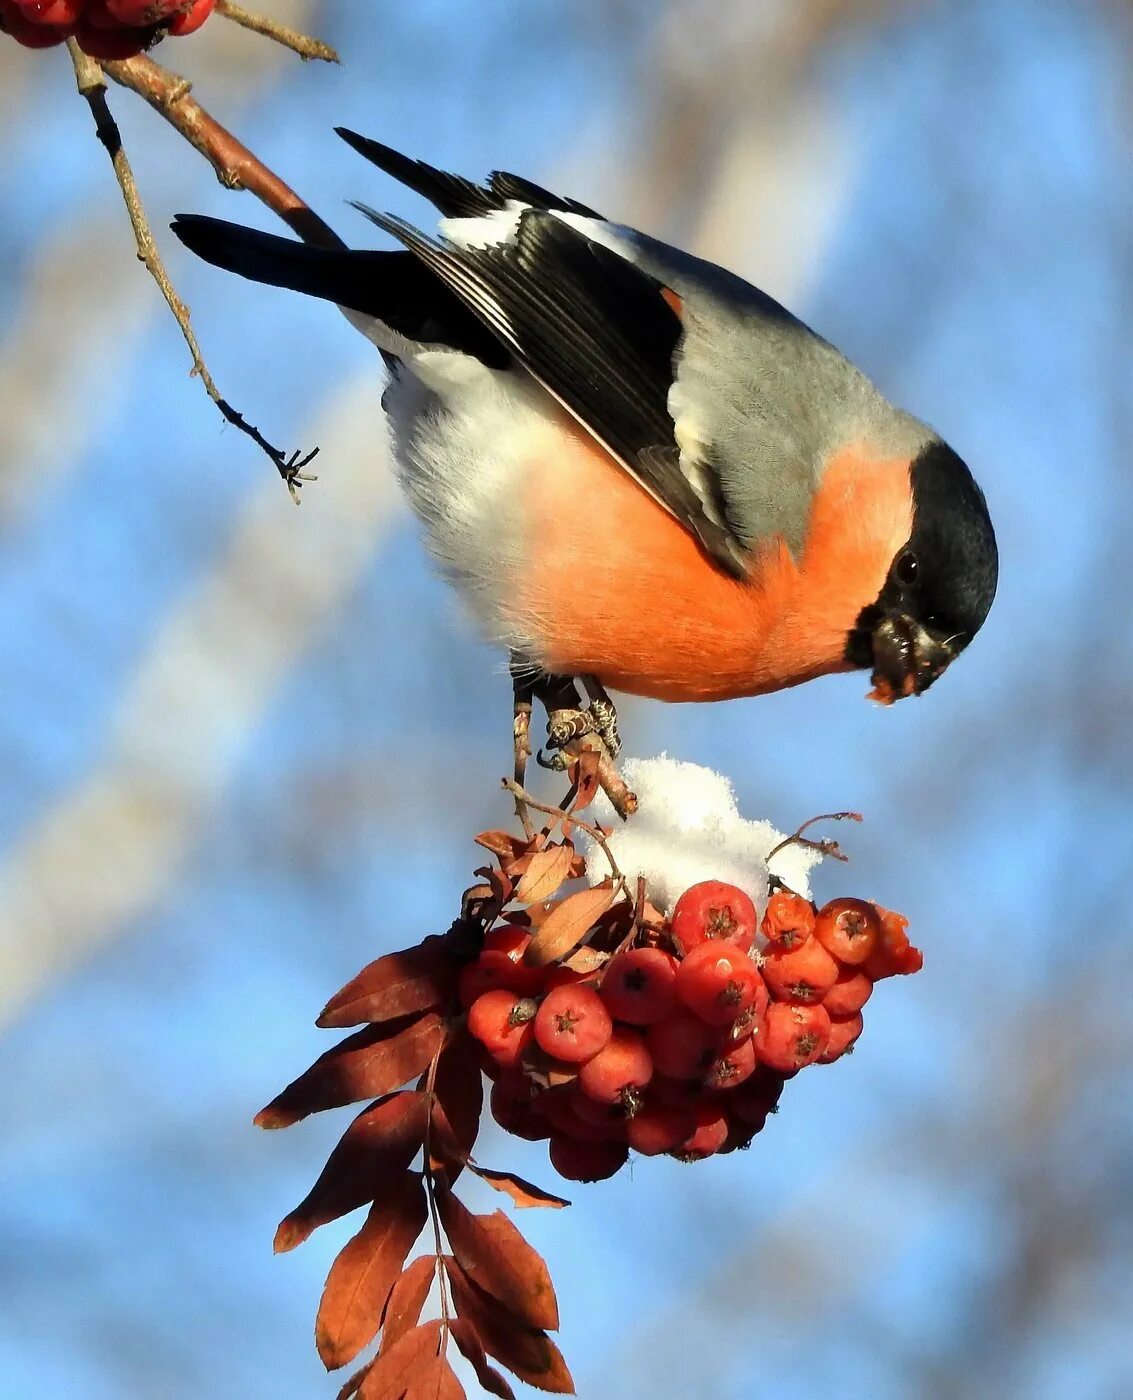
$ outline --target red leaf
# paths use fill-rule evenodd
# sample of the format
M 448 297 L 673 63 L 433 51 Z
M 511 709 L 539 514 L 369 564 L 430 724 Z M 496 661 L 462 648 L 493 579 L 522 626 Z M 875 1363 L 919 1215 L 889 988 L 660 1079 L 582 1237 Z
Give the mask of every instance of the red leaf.
M 365 1364 L 351 1375 L 341 1388 L 335 1400 L 351 1400 L 358 1392 L 368 1373 L 375 1363 L 376 1358 Z
M 598 772 L 599 766 L 599 755 L 597 750 L 586 748 L 580 752 L 575 773 L 576 794 L 571 809 L 572 813 L 580 813 L 590 805 L 597 793 L 599 786 Z
M 406 1334 L 387 1352 L 375 1360 L 358 1393 L 359 1400 L 400 1400 L 415 1386 L 417 1378 L 438 1354 L 440 1347 L 441 1321 L 437 1319 L 414 1329 Z
M 455 985 L 456 966 L 448 954 L 444 938 L 433 935 L 414 947 L 386 955 L 372 962 L 329 1001 L 316 1022 L 321 1028 L 339 1028 L 398 1019 L 408 1014 L 442 1006 L 450 998 Z
M 379 1353 L 388 1352 L 401 1337 L 418 1325 L 421 1312 L 436 1275 L 436 1255 L 423 1255 L 406 1267 L 394 1284 L 382 1316 L 382 1335 Z
M 471 1169 L 479 1177 L 495 1189 L 504 1193 L 520 1208 L 548 1207 L 558 1209 L 569 1206 L 571 1201 L 552 1194 L 514 1174 L 491 1170 L 473 1164 Z
M 573 1381 L 560 1352 L 544 1331 L 525 1327 L 516 1317 L 489 1295 L 476 1288 L 451 1257 L 445 1256 L 445 1265 L 457 1313 L 472 1326 L 486 1351 L 520 1379 L 538 1388 L 555 1393 L 574 1394 Z
M 559 844 L 546 847 L 532 855 L 528 866 L 515 889 L 514 896 L 516 901 L 525 904 L 542 902 L 552 897 L 567 877 L 574 857 L 573 847 Z
M 490 1294 L 529 1328 L 558 1328 L 558 1308 L 552 1283 L 544 1260 L 525 1240 L 511 1220 L 501 1210 L 489 1215 L 473 1215 L 449 1190 L 440 1190 L 436 1197 L 441 1219 L 455 1258 L 468 1278 L 481 1289 Z
M 386 1303 L 408 1253 L 428 1219 L 424 1184 L 418 1176 L 408 1173 L 380 1204 L 373 1206 L 362 1229 L 349 1241 L 334 1261 L 326 1281 L 316 1320 L 316 1346 L 328 1370 L 350 1362 L 377 1332 Z
M 284 1128 L 316 1112 L 362 1100 L 382 1097 L 422 1072 L 442 1045 L 448 1028 L 436 1013 L 428 1012 L 423 1015 L 364 1028 L 321 1056 L 308 1070 L 289 1085 L 256 1116 L 255 1124 L 266 1129 Z
M 571 895 L 557 904 L 534 934 L 524 956 L 524 961 L 531 965 L 542 966 L 555 961 L 573 950 L 597 920 L 613 903 L 616 894 L 611 887 L 597 886 Z
M 404 1173 L 423 1144 L 427 1114 L 427 1101 L 421 1093 L 396 1093 L 368 1107 L 354 1120 L 332 1152 L 320 1176 L 304 1200 L 283 1219 L 275 1235 L 274 1252 L 286 1252 L 306 1240 L 315 1229 L 375 1199 Z
M 476 1141 L 483 1105 L 483 1081 L 478 1045 L 463 1029 L 446 1046 L 439 1058 L 434 1083 L 435 1102 L 432 1141 L 434 1154 L 446 1168 L 450 1185 L 456 1180 Z
M 474 837 L 474 842 L 500 858 L 513 859 L 526 849 L 526 841 L 506 831 L 496 829 L 482 832 Z
M 484 1348 L 474 1326 L 465 1318 L 457 1317 L 450 1320 L 450 1333 L 461 1352 L 472 1366 L 482 1389 L 502 1400 L 515 1400 L 513 1389 L 503 1376 L 489 1364 Z
M 441 1355 L 427 1362 L 424 1367 L 413 1375 L 409 1388 L 405 1393 L 404 1400 L 465 1400 L 465 1392 L 446 1357 Z

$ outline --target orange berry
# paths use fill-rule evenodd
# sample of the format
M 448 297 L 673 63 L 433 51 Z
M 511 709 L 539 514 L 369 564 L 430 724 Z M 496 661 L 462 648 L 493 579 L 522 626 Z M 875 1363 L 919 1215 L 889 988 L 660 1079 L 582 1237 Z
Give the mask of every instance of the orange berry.
M 548 1054 L 571 1063 L 581 1063 L 591 1058 L 609 1041 L 612 1031 L 611 1017 L 599 995 L 590 987 L 583 985 L 563 985 L 556 987 L 545 996 L 535 1018 L 535 1037 L 539 1044 Z
M 753 1074 L 758 1064 L 752 1037 L 750 1036 L 730 1047 L 715 1060 L 704 1075 L 704 1086 L 710 1091 L 732 1090 L 741 1084 Z
M 775 1111 L 786 1082 L 784 1076 L 762 1063 L 757 1065 L 754 1074 L 726 1098 L 726 1104 L 730 1116 L 750 1128 L 761 1129 L 769 1115 Z
M 699 1018 L 683 1008 L 677 1008 L 666 1020 L 648 1027 L 646 1033 L 646 1041 L 654 1066 L 655 1072 L 673 1080 L 699 1079 L 715 1058 L 720 1041 L 720 1035 Z
M 535 1002 L 503 988 L 486 991 L 473 1003 L 468 1013 L 467 1024 L 470 1034 L 482 1043 L 495 1061 L 504 1067 L 513 1067 L 534 1037 L 532 1021 L 536 1013 Z
M 768 1008 L 762 1025 L 754 1040 L 756 1054 L 763 1063 L 780 1072 L 796 1071 L 816 1061 L 825 1049 L 830 1035 L 831 1024 L 829 1015 L 823 1006 L 773 1002 Z
M 691 887 L 680 896 L 674 909 L 670 923 L 671 936 L 680 954 L 684 956 L 707 940 L 725 940 L 746 951 L 754 942 L 757 920 L 755 907 L 749 896 L 734 886 L 720 881 L 704 881 Z
M 784 948 L 793 948 L 805 943 L 813 934 L 815 923 L 815 914 L 811 901 L 791 890 L 780 889 L 771 894 L 760 928 L 770 944 Z
M 672 1010 L 674 1003 L 673 983 L 678 965 L 675 959 L 656 948 L 640 947 L 630 949 L 615 956 L 605 968 L 599 990 L 612 1016 L 617 1020 L 634 1025 L 648 1025 L 663 1020 Z
M 830 1034 L 825 1048 L 818 1058 L 818 1063 L 830 1064 L 845 1054 L 852 1052 L 853 1046 L 862 1033 L 863 1025 L 863 1018 L 860 1012 L 848 1018 L 832 1020 Z
M 730 1025 L 767 993 L 758 969 L 743 950 L 725 941 L 714 940 L 695 947 L 685 958 L 678 969 L 674 985 L 678 999 L 704 1021 L 713 1026 Z
M 814 937 L 843 965 L 859 965 L 865 962 L 876 945 L 881 934 L 881 922 L 876 907 L 867 901 L 850 897 L 843 897 L 829 901 L 816 916 Z
M 579 1071 L 579 1085 L 583 1092 L 596 1102 L 607 1105 L 623 1104 L 628 1107 L 639 1100 L 639 1092 L 653 1076 L 653 1062 L 641 1034 L 627 1027 L 615 1026 L 608 1041 Z
M 462 1007 L 468 1010 L 481 995 L 490 990 L 506 989 L 522 996 L 536 996 L 542 988 L 541 970 L 516 963 L 504 952 L 485 948 L 476 962 L 465 965 L 460 971 L 457 983 L 457 994 Z
M 832 1019 L 842 1019 L 854 1016 L 862 1009 L 872 994 L 874 984 L 862 969 L 857 967 L 845 967 L 840 970 L 837 981 L 823 998 L 823 1003 Z
M 492 1117 L 504 1130 L 518 1137 L 534 1141 L 550 1137 L 551 1128 L 545 1117 L 537 1112 L 535 1106 L 537 1095 L 533 1085 L 522 1074 L 512 1071 L 503 1071 L 492 1087 L 489 1104 Z
M 837 982 L 839 966 L 835 959 L 822 943 L 815 937 L 800 945 L 788 948 L 770 945 L 765 953 L 761 970 L 763 978 L 770 992 L 777 1000 L 808 1004 L 821 1001 Z
M 626 1139 L 631 1149 L 645 1156 L 659 1155 L 673 1150 L 689 1139 L 697 1129 L 697 1122 L 693 1112 L 688 1106 L 675 1106 L 663 1103 L 649 1103 L 626 1122 Z
M 723 1147 L 729 1136 L 728 1118 L 719 1103 L 714 1101 L 698 1105 L 693 1109 L 696 1125 L 689 1137 L 673 1153 L 683 1160 L 694 1160 L 713 1155 Z
M 581 1141 L 561 1136 L 552 1136 L 549 1147 L 550 1162 L 555 1169 L 565 1179 L 583 1182 L 591 1182 L 611 1178 L 627 1162 L 629 1149 L 624 1143 L 605 1141 Z

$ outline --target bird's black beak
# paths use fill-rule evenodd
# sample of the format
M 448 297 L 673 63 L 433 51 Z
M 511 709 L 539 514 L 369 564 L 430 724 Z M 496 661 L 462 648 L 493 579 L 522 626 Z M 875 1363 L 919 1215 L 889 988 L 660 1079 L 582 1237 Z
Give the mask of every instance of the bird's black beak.
M 869 697 L 886 704 L 911 695 L 920 695 L 940 676 L 962 648 L 964 638 L 939 634 L 904 613 L 885 613 L 871 633 L 874 689 Z

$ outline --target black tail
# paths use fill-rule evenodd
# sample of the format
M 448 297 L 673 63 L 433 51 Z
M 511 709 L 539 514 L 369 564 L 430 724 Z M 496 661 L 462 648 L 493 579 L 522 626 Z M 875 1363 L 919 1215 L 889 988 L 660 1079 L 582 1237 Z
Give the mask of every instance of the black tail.
M 473 355 L 491 367 L 502 368 L 509 363 L 508 353 L 463 303 L 412 254 L 404 251 L 325 249 L 206 216 L 178 214 L 170 227 L 190 250 L 213 265 L 255 281 L 304 293 L 374 318 L 412 342 L 446 345 Z

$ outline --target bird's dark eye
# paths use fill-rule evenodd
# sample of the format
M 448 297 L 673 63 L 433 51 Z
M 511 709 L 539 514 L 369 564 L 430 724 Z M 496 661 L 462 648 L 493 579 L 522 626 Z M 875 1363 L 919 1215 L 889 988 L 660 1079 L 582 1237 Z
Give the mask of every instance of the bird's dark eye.
M 902 584 L 911 585 L 916 582 L 918 575 L 918 561 L 916 555 L 910 551 L 905 551 L 898 558 L 896 562 L 896 574 L 898 579 Z

